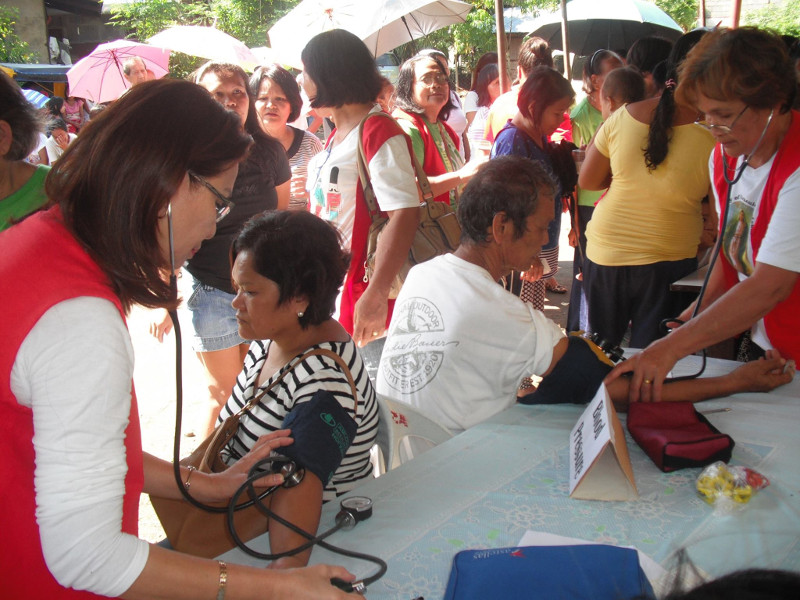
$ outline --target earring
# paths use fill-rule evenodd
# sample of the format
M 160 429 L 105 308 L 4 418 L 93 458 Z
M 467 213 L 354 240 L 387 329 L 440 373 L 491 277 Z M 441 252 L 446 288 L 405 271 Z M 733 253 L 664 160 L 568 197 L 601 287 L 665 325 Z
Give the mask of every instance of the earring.
M 304 316 L 304 312 L 303 311 L 299 311 L 297 314 L 298 319 L 299 318 L 302 318 Z

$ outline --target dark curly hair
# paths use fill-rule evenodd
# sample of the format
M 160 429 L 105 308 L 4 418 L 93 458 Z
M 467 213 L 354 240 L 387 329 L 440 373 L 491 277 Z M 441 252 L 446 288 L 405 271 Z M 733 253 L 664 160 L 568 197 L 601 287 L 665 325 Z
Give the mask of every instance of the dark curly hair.
M 308 212 L 302 211 L 267 211 L 249 220 L 233 242 L 230 253 L 230 261 L 232 266 L 239 253 L 247 251 L 252 254 L 256 272 L 276 283 L 280 287 L 279 305 L 299 296 L 306 296 L 310 302 L 299 322 L 304 329 L 311 325 L 318 325 L 329 319 L 335 310 L 335 302 L 350 262 L 350 255 L 342 246 L 342 236 L 334 225 Z
M 797 94 L 797 86 L 793 63 L 781 38 L 775 34 L 753 27 L 742 27 L 735 29 L 721 28 L 707 34 L 689 54 L 679 70 L 680 78 L 675 97 L 686 104 L 695 105 L 700 94 L 716 100 L 740 100 L 750 106 L 765 109 L 780 104 L 782 114 L 790 109 Z
M 542 195 L 549 196 L 551 200 L 555 192 L 551 177 L 540 163 L 521 156 L 511 155 L 503 155 L 483 164 L 461 193 L 457 211 L 457 217 L 462 229 L 461 243 L 485 244 L 487 240 L 487 233 L 496 214 L 503 212 L 513 225 L 515 239 L 519 239 L 526 232 L 526 219 L 536 211 Z

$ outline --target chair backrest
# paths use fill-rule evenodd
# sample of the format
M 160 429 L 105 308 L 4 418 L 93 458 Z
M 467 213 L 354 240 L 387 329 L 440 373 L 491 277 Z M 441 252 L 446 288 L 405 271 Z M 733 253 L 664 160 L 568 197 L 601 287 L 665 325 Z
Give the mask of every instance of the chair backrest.
M 411 406 L 404 403 L 397 402 L 378 394 L 379 424 L 377 439 L 377 444 L 383 455 L 385 470 L 392 469 L 454 436 L 446 428 L 423 414 Z

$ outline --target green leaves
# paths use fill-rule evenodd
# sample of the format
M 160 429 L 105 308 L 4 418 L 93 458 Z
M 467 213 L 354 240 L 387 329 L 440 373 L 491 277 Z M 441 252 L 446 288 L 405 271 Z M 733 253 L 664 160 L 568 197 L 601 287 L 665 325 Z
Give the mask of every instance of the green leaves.
M 18 9 L 6 6 L 0 6 L 0 39 L 2 39 L 2 45 L 0 45 L 0 62 L 17 63 L 35 62 L 35 57 L 28 44 L 24 41 L 20 39 L 16 31 L 16 25 L 19 18 L 19 13 Z
M 777 5 L 773 4 L 758 10 L 746 14 L 744 21 L 747 24 L 773 30 L 780 34 L 794 35 L 800 38 L 800 0 L 784 0 L 783 4 Z
M 200 25 L 213 26 L 235 37 L 250 47 L 267 45 L 267 31 L 279 18 L 297 4 L 298 0 L 208 0 L 192 2 L 182 2 L 178 0 L 138 0 L 132 3 L 118 5 L 110 21 L 125 29 L 129 38 L 143 42 L 157 33 L 173 25 Z M 207 60 L 174 52 L 170 59 L 170 76 L 184 78 Z
M 686 31 L 693 29 L 697 24 L 699 9 L 698 0 L 655 0 L 655 4 L 671 17 Z

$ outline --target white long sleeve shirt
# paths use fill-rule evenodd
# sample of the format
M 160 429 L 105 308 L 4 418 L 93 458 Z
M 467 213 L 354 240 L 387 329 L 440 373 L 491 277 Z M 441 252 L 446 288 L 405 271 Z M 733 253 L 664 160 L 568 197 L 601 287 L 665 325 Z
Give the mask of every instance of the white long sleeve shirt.
M 80 297 L 56 304 L 47 311 L 28 334 L 20 347 L 11 372 L 11 389 L 20 404 L 32 408 L 34 425 L 36 515 L 45 562 L 60 585 L 114 597 L 126 592 L 142 571 L 149 554 L 149 543 L 121 531 L 126 464 L 125 433 L 129 418 L 134 355 L 128 331 L 115 306 L 105 299 Z

